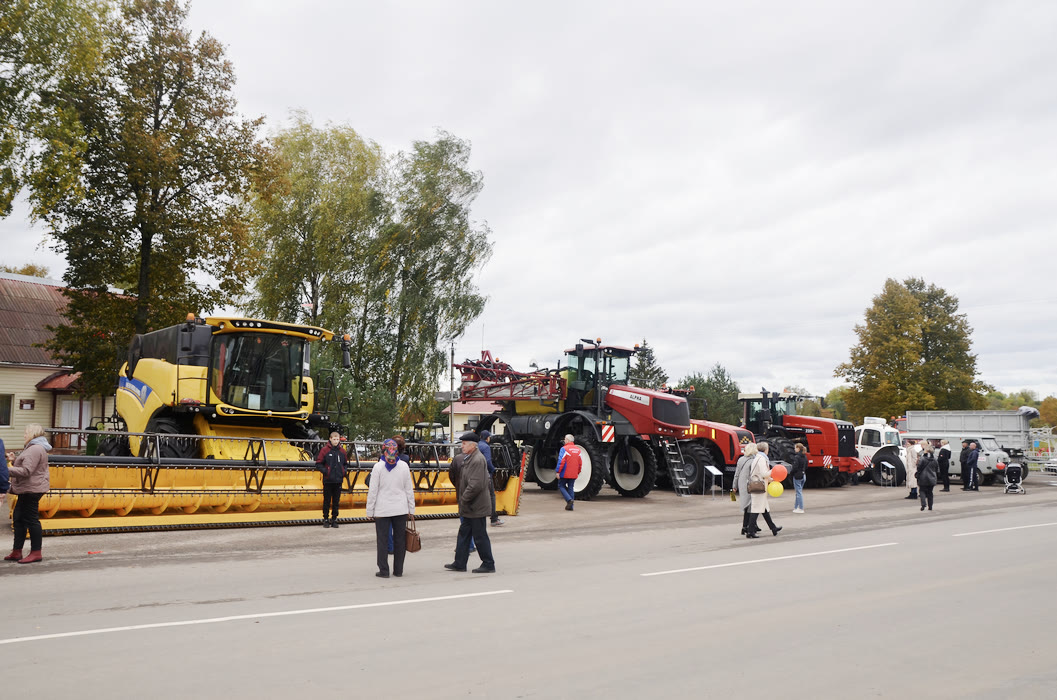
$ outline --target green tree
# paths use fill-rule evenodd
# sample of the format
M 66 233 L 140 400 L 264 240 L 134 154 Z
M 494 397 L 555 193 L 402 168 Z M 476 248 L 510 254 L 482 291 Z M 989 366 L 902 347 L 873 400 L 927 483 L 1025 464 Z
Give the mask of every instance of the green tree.
M 255 135 L 261 120 L 247 121 L 236 114 L 233 70 L 217 40 L 204 33 L 193 40 L 186 27 L 187 7 L 176 0 L 126 0 L 107 24 L 100 71 L 93 76 L 64 76 L 42 102 L 57 115 L 31 181 L 33 211 L 51 226 L 57 250 L 65 254 L 70 265 L 64 277 L 72 292 L 84 292 L 82 302 L 103 304 L 109 290 L 122 289 L 133 316 L 131 328 L 136 334 L 178 322 L 189 312 L 208 311 L 237 297 L 252 266 L 243 204 L 253 174 L 261 172 L 267 156 Z M 65 337 L 91 337 L 96 329 L 90 311 L 78 316 L 73 304 L 66 322 L 73 334 L 57 333 L 49 347 L 54 351 L 76 353 Z M 51 187 L 49 175 L 74 152 L 80 163 L 75 186 Z M 99 368 L 73 365 L 87 374 Z M 119 348 L 130 338 L 113 337 Z
M 1048 396 L 1039 404 L 1040 420 L 1044 425 L 1053 427 L 1057 426 L 1057 397 L 1052 396 Z
M 984 394 L 993 388 L 977 379 L 976 355 L 971 352 L 971 328 L 965 315 L 958 313 L 958 300 L 944 290 L 919 278 L 908 278 L 903 284 L 918 303 L 922 316 L 918 335 L 921 348 L 921 361 L 916 373 L 933 398 L 935 408 L 941 410 L 959 410 L 982 409 L 985 404 Z M 909 411 L 917 406 L 907 406 Z
M 693 388 L 691 399 L 703 399 L 707 407 L 707 416 L 701 413 L 701 402 L 691 401 L 691 410 L 693 418 L 705 418 L 717 422 L 736 425 L 742 421 L 742 406 L 738 399 L 740 388 L 723 366 L 717 363 L 709 371 L 707 376 L 697 373 L 686 376 L 678 383 L 678 388 L 686 390 Z
M 63 365 L 72 367 L 82 375 L 79 381 L 80 390 L 86 395 L 112 395 L 116 387 L 118 370 L 125 359 L 128 342 L 133 334 L 134 299 L 106 292 L 65 288 L 61 291 L 68 301 L 64 311 L 65 323 L 55 327 L 47 326 L 53 336 L 44 344 Z
M 902 284 L 889 278 L 865 314 L 865 322 L 854 327 L 859 343 L 850 350 L 850 359 L 836 368 L 835 375 L 849 381 L 853 388 L 844 396 L 849 417 L 857 421 L 865 415 L 889 416 L 903 414 L 906 410 L 969 409 L 982 407 L 985 402 L 983 393 L 991 388 L 976 378 L 976 356 L 971 353 L 971 329 L 964 314 L 959 314 L 957 300 L 941 289 L 912 277 Z
M 43 278 L 47 278 L 49 274 L 49 268 L 30 263 L 17 267 L 5 265 L 0 265 L 0 272 Z
M 416 141 L 410 150 L 387 160 L 376 145 L 363 141 L 350 127 L 315 128 L 301 115 L 295 125 L 274 139 L 279 158 L 278 174 L 263 184 L 254 203 L 256 239 L 263 269 L 246 307 L 264 316 L 310 321 L 350 335 L 352 370 L 341 375 L 338 386 L 348 395 L 372 396 L 383 388 L 403 423 L 428 416 L 436 410 L 433 392 L 447 364 L 442 342 L 455 337 L 483 310 L 484 298 L 476 291 L 473 272 L 489 258 L 488 226 L 471 221 L 470 208 L 482 185 L 482 174 L 468 170 L 470 144 L 442 131 L 433 142 Z
M 659 389 L 668 382 L 668 375 L 658 363 L 652 348 L 644 338 L 635 356 L 634 366 L 631 370 L 631 378 L 636 385 L 644 388 Z
M 330 125 L 317 129 L 304 113 L 296 113 L 294 124 L 274 137 L 271 144 L 276 157 L 275 170 L 259 182 L 252 201 L 253 219 L 253 246 L 259 258 L 258 277 L 243 306 L 249 314 L 265 318 L 343 329 L 360 306 L 354 300 L 363 298 L 373 269 L 370 247 L 384 216 L 384 199 L 381 192 L 384 175 L 384 156 L 378 145 L 363 140 L 351 127 Z M 362 382 L 364 376 L 358 372 L 356 378 Z
M 395 159 L 391 190 L 392 222 L 383 229 L 372 251 L 379 267 L 376 291 L 383 291 L 387 324 L 374 329 L 375 343 L 386 349 L 390 369 L 386 374 L 391 398 L 400 408 L 402 420 L 412 414 L 427 415 L 432 404 L 434 391 L 447 363 L 442 342 L 457 337 L 483 310 L 486 298 L 478 292 L 472 273 L 487 261 L 491 254 L 488 225 L 471 220 L 471 206 L 484 185 L 481 172 L 469 170 L 470 143 L 441 130 L 434 141 L 415 141 L 410 151 L 399 154 Z
M 24 184 L 30 170 L 41 165 L 39 160 L 40 146 L 70 124 L 62 113 L 62 105 L 49 98 L 62 80 L 93 75 L 97 69 L 102 43 L 102 29 L 106 3 L 89 0 L 7 0 L 0 4 L 0 217 L 10 214 L 13 199 Z M 76 133 L 66 132 L 66 143 L 72 146 L 64 158 L 56 158 L 51 162 L 49 189 L 59 189 L 76 184 L 75 174 L 79 164 Z
M 848 386 L 841 386 L 833 388 L 827 393 L 825 399 L 826 409 L 832 413 L 830 417 L 841 420 L 849 420 L 849 415 L 847 410 L 846 401 L 847 395 L 853 389 Z

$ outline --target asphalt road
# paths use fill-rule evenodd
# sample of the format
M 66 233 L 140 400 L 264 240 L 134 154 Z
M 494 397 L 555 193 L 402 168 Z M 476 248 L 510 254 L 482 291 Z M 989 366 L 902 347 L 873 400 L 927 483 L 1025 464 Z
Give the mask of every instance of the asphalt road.
M 1000 488 L 939 494 L 935 511 L 923 513 L 899 491 L 863 486 L 807 492 L 807 514 L 793 515 L 788 494 L 774 502 L 781 534 L 750 541 L 738 536 L 740 515 L 730 500 L 659 493 L 637 502 L 608 494 L 566 513 L 557 495 L 527 488 L 520 515 L 493 532 L 498 574 L 447 573 L 456 522 L 423 522 L 424 550 L 409 556 L 403 579 L 375 578 L 372 527 L 347 525 L 338 530 L 310 527 L 48 538 L 43 564 L 0 566 L 0 652 L 6 697 L 308 697 L 651 698 L 655 697 L 822 698 L 1057 698 L 1056 586 L 1057 487 L 1034 476 L 1025 496 L 1003 495 Z

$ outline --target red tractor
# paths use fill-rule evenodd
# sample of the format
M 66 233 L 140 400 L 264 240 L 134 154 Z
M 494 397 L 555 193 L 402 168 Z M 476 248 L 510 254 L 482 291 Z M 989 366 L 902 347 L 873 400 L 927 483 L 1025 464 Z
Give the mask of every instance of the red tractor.
M 583 340 L 565 354 L 565 367 L 521 374 L 484 351 L 480 360 L 455 365 L 462 373 L 460 401 L 500 402 L 502 409 L 481 419 L 477 430 L 488 429 L 495 434 L 497 425 L 503 425 L 502 434 L 493 438 L 493 452 L 507 453 L 500 460 L 516 459 L 516 446 L 532 450 L 526 479 L 536 481 L 544 490 L 557 488 L 556 461 L 564 436 L 571 433 L 582 448 L 583 466 L 574 488 L 579 499 L 590 499 L 607 483 L 625 497 L 644 497 L 655 485 L 659 463 L 663 464 L 678 492 L 687 493 L 679 440 L 690 426 L 688 403 L 684 397 L 628 385 L 630 359 L 638 349 L 602 345 L 600 340 Z
M 808 464 L 806 485 L 812 487 L 841 486 L 849 481 L 851 475 L 863 469 L 863 464 L 858 457 L 853 424 L 846 421 L 797 414 L 798 406 L 802 401 L 816 397 L 805 397 L 786 392 L 768 392 L 764 389 L 758 394 L 738 394 L 744 408 L 744 426 L 754 434 L 757 441 L 766 440 L 770 446 L 770 456 L 772 460 L 790 461 L 794 452 L 794 443 L 803 443 L 807 449 Z
M 687 487 L 691 493 L 700 494 L 706 486 L 712 486 L 712 477 L 707 467 L 716 467 L 723 475 L 723 487 L 728 489 L 732 482 L 738 459 L 742 456 L 746 445 L 755 442 L 753 433 L 748 430 L 728 424 L 707 420 L 708 408 L 704 400 L 690 398 L 694 391 L 692 386 L 688 389 L 667 389 L 671 393 L 687 397 L 689 402 L 697 401 L 702 404 L 704 420 L 691 418 L 691 425 L 680 439 L 679 444 L 684 464 L 683 471 Z

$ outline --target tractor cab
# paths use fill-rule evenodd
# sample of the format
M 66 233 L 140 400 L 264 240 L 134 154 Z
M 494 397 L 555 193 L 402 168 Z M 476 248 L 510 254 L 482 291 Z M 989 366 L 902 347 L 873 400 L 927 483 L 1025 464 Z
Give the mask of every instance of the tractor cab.
M 768 392 L 764 390 L 757 394 L 739 394 L 739 400 L 743 403 L 744 411 L 743 415 L 744 427 L 756 435 L 766 435 L 771 425 L 782 425 L 784 416 L 792 416 L 797 415 L 798 403 L 803 397 L 787 392 Z
M 591 407 L 601 410 L 601 400 L 607 387 L 614 385 L 627 385 L 629 381 L 630 361 L 637 349 L 601 345 L 601 340 L 582 339 L 573 349 L 566 351 L 565 358 L 567 382 L 566 410 Z

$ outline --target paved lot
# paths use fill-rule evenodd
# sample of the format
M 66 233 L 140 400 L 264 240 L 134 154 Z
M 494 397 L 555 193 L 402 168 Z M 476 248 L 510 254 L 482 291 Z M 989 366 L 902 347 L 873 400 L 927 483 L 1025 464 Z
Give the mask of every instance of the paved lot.
M 780 537 L 739 538 L 740 514 L 729 500 L 658 493 L 638 502 L 607 493 L 566 513 L 558 496 L 527 487 L 520 514 L 492 533 L 499 573 L 491 576 L 447 573 L 456 521 L 423 522 L 424 551 L 410 556 L 404 579 L 375 579 L 371 526 L 309 527 L 48 538 L 42 565 L 0 567 L 5 604 L 0 640 L 7 692 L 96 697 L 124 691 L 151 697 L 344 697 L 358 695 L 457 697 L 687 697 L 692 695 L 811 698 L 906 697 L 1057 698 L 1054 587 L 1057 582 L 1057 487 L 1033 474 L 1026 496 L 1003 495 L 1000 488 L 939 494 L 935 511 L 923 513 L 899 491 L 867 486 L 807 491 L 807 514 L 793 515 L 791 493 L 774 502 Z

